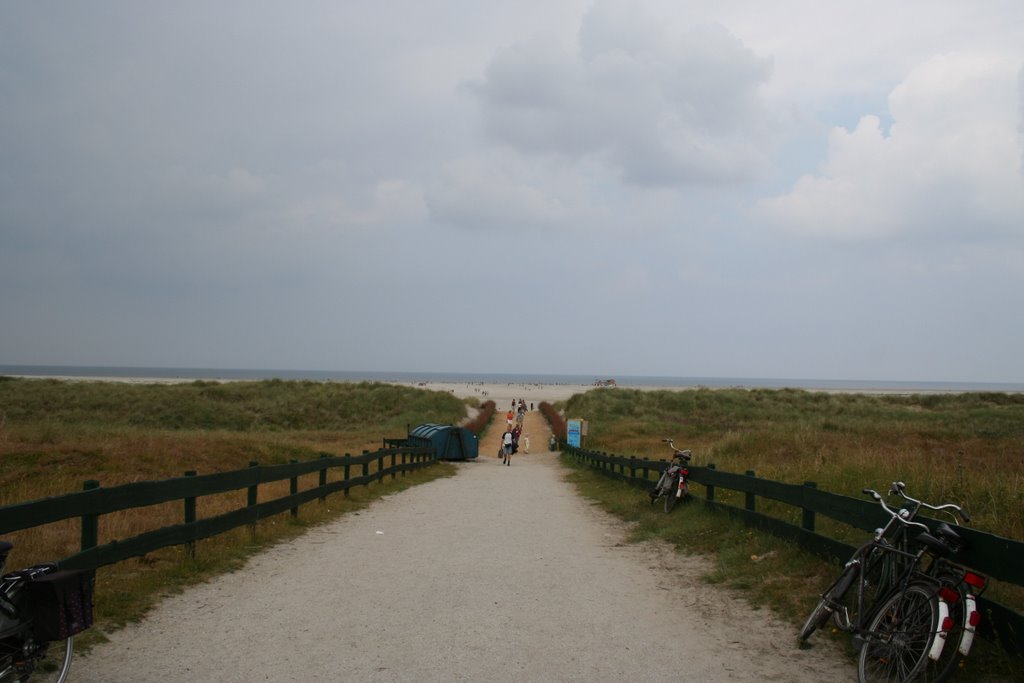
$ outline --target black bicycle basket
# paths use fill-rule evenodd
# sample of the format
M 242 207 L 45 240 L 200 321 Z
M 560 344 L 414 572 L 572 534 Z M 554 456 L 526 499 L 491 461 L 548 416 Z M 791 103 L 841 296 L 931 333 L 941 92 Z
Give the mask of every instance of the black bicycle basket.
M 41 576 L 25 585 L 30 599 L 29 604 L 33 625 L 33 632 L 36 638 L 42 641 L 55 641 L 65 639 L 90 627 L 93 622 L 93 601 L 94 575 L 93 571 L 77 570 L 63 570 Z

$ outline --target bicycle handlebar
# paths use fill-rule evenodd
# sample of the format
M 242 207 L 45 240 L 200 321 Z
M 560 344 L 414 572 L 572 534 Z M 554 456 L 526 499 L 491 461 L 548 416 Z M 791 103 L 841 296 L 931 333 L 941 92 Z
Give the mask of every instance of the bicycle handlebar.
M 941 512 L 945 512 L 954 516 L 958 516 L 965 522 L 970 523 L 970 516 L 959 506 L 951 503 L 935 506 L 913 498 L 906 494 L 906 486 L 904 482 L 900 481 L 896 481 L 891 483 L 890 494 L 897 494 L 907 501 L 930 510 Z
M 661 441 L 667 443 L 674 452 L 675 456 L 683 457 L 685 460 L 689 460 L 692 456 L 692 452 L 688 449 L 684 450 L 679 450 L 674 446 L 674 442 L 672 438 L 666 438 Z
M 913 521 L 898 512 L 891 509 L 885 502 L 882 496 L 876 490 L 866 488 L 862 490 L 863 494 L 869 495 L 882 507 L 884 511 L 894 519 L 907 526 L 914 526 L 922 528 L 925 531 L 930 533 L 931 531 L 927 525 Z

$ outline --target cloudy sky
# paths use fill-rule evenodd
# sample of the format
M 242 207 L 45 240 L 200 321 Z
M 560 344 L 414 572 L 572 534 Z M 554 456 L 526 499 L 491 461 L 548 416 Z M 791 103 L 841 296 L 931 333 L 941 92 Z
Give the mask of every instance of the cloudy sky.
M 939 1 L 658 0 L 410 0 L 274 2 L 9 2 L 0 3 L 0 363 L 193 367 L 1024 382 L 1024 5 L 1018 0 Z

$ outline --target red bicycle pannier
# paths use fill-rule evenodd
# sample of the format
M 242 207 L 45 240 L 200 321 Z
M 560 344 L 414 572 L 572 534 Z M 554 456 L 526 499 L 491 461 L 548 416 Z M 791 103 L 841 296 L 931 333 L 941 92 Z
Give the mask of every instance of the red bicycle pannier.
M 65 570 L 47 574 L 29 582 L 26 587 L 30 598 L 29 608 L 33 619 L 33 631 L 36 638 L 42 641 L 56 641 L 65 639 L 90 627 L 93 622 L 93 604 L 94 572 L 82 570 Z

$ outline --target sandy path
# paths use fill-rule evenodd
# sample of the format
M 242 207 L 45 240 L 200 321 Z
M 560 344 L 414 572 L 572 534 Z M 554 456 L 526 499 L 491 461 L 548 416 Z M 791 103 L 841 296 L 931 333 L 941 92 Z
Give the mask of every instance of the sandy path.
M 74 663 L 71 679 L 76 682 L 163 681 L 624 681 L 628 680 L 755 681 L 853 681 L 854 669 L 826 646 L 797 650 L 793 625 L 778 623 L 729 594 L 699 581 L 703 560 L 678 556 L 662 544 L 624 544 L 625 526 L 576 496 L 547 447 L 547 427 L 537 412 L 529 414 L 524 432 L 531 435 L 531 455 L 518 454 L 507 468 L 495 456 L 500 425 L 484 439 L 478 461 L 460 464 L 458 476 L 424 484 L 375 502 L 368 509 L 323 526 L 252 559 L 245 568 L 168 599 L 145 620 L 112 635 L 110 641 Z

